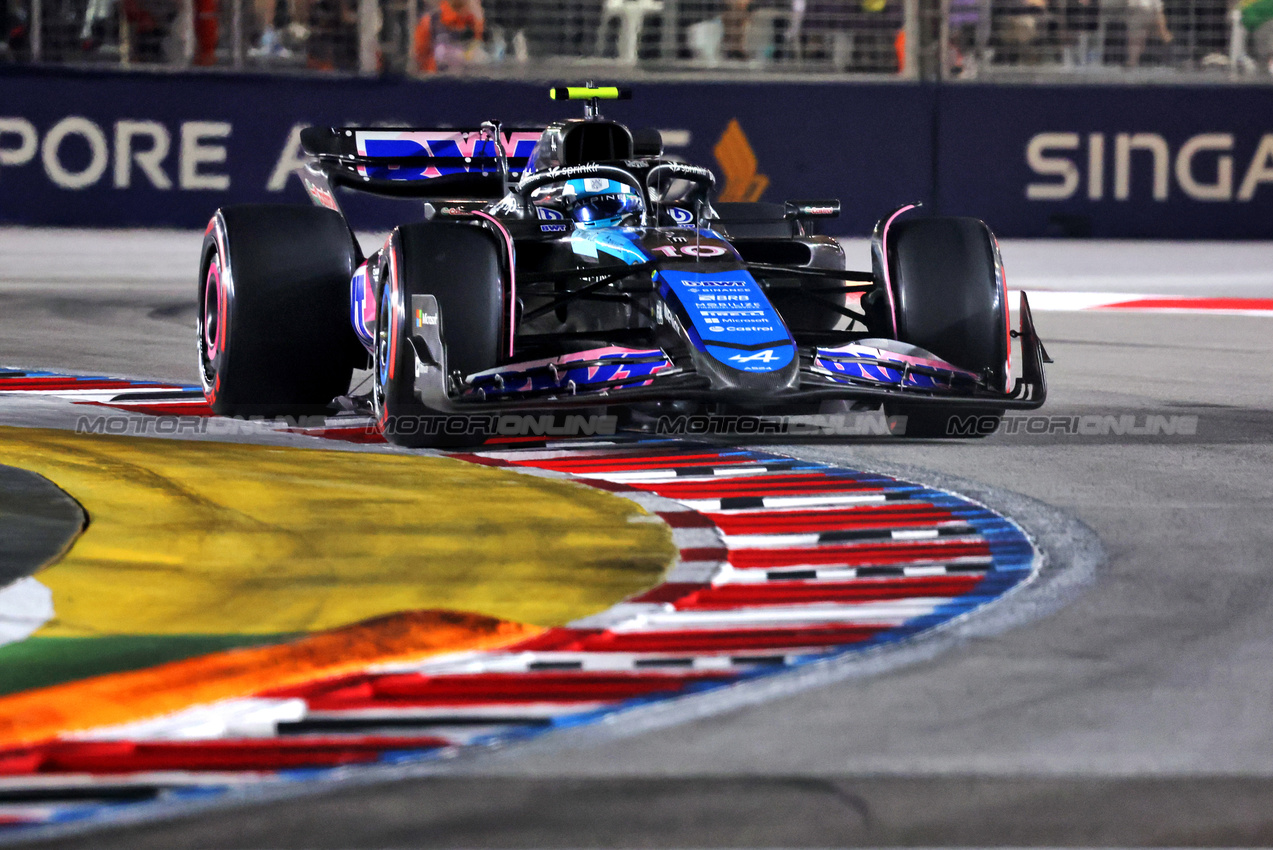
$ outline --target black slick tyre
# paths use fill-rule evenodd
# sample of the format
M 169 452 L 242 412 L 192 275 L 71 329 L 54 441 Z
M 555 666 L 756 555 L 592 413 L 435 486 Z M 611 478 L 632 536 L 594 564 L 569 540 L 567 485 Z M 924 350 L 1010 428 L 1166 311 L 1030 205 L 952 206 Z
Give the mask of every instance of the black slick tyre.
M 1006 392 L 1009 375 L 1010 342 L 1008 328 L 1006 296 L 996 242 L 986 224 L 974 218 L 932 217 L 899 222 L 889 231 L 886 251 L 896 318 L 896 338 L 930 352 L 955 365 L 979 375 L 990 386 Z M 916 405 L 886 403 L 884 412 L 891 417 L 906 417 L 904 430 L 899 419 L 894 435 L 915 438 L 946 437 L 983 437 L 995 430 L 1004 410 L 991 407 Z
M 197 327 L 200 374 L 205 396 L 216 414 L 227 416 L 296 416 L 323 413 L 334 398 L 347 390 L 360 347 L 348 319 L 350 279 L 358 261 L 358 250 L 344 218 L 334 211 L 313 207 L 277 205 L 240 205 L 218 209 L 205 233 L 199 274 Z
M 431 295 L 437 300 L 440 330 L 449 375 L 462 377 L 494 367 L 509 344 L 500 246 L 491 232 L 480 226 L 450 222 L 425 222 L 398 227 L 380 256 L 382 289 L 377 312 L 373 399 L 378 423 L 388 442 L 407 447 L 457 448 L 481 443 L 486 435 L 465 417 L 427 408 L 415 394 L 416 352 L 411 339 L 410 305 L 412 295 Z

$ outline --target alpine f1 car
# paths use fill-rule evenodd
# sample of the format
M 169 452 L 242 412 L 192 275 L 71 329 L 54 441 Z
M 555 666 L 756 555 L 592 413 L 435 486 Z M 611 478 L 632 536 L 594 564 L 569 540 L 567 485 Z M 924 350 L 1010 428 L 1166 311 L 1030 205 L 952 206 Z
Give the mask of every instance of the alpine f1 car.
M 996 241 L 984 223 L 972 218 L 924 217 L 908 205 L 885 216 L 874 229 L 871 271 L 849 270 L 841 244 L 816 232 L 819 220 L 839 215 L 838 200 L 713 204 L 713 172 L 666 157 L 657 131 L 635 131 L 599 116 L 599 100 L 626 97 L 618 88 L 553 88 L 554 99 L 585 99 L 585 116 L 534 128 L 507 128 L 493 121 L 471 129 L 307 128 L 300 139 L 311 160 L 299 175 L 316 206 L 235 205 L 217 210 L 206 231 L 199 277 L 198 349 L 204 393 L 217 414 L 278 417 L 322 412 L 348 393 L 353 369 L 372 369 L 368 403 L 388 440 L 407 446 L 455 446 L 481 442 L 486 432 L 463 423 L 511 413 L 560 414 L 583 411 L 737 413 L 760 416 L 817 412 L 824 402 L 840 401 L 855 410 L 885 409 L 912 437 L 986 433 L 958 422 L 996 420 L 1008 409 L 1036 408 L 1045 401 L 1044 353 L 1023 294 L 1018 331 L 1010 331 L 1003 269 Z M 422 219 L 399 225 L 380 249 L 365 258 L 337 202 L 336 187 L 421 201 Z M 1021 340 L 1021 375 L 1013 380 L 1012 337 Z

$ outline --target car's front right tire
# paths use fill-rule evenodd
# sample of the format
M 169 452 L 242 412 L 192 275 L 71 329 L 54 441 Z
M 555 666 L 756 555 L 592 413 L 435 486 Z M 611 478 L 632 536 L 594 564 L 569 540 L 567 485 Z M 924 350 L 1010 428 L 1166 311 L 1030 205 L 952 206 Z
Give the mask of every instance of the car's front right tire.
M 201 383 L 212 410 L 222 416 L 297 416 L 324 412 L 333 399 L 347 390 L 360 349 L 349 320 L 349 287 L 358 252 L 345 220 L 336 212 L 315 207 L 276 205 L 240 205 L 219 209 L 210 222 L 204 238 L 198 284 L 197 343 Z

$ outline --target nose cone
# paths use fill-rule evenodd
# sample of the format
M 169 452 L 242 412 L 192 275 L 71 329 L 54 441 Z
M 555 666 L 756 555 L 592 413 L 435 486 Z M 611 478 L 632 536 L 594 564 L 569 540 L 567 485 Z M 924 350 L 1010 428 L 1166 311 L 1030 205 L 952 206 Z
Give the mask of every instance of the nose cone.
M 709 344 L 693 352 L 693 361 L 697 373 L 709 377 L 713 390 L 742 392 L 750 394 L 767 394 L 796 388 L 798 384 L 798 360 L 793 342 L 783 342 L 757 350 L 730 348 Z
M 659 273 L 661 295 L 682 322 L 690 339 L 696 371 L 711 380 L 713 390 L 766 393 L 795 388 L 798 383 L 798 359 L 794 342 L 785 325 L 756 282 L 745 269 L 725 269 L 700 272 L 665 270 Z

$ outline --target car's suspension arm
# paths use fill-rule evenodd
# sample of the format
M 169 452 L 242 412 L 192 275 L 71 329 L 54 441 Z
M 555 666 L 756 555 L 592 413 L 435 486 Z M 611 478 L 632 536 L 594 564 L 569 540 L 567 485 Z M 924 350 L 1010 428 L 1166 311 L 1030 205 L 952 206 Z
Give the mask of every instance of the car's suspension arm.
M 523 314 L 522 321 L 527 322 L 554 311 L 559 307 L 580 297 L 594 292 L 632 275 L 652 269 L 658 264 L 652 261 L 628 266 L 624 266 L 611 273 L 607 273 L 596 270 L 589 270 L 589 276 L 603 274 L 601 278 L 580 288 L 568 291 L 548 303 Z

